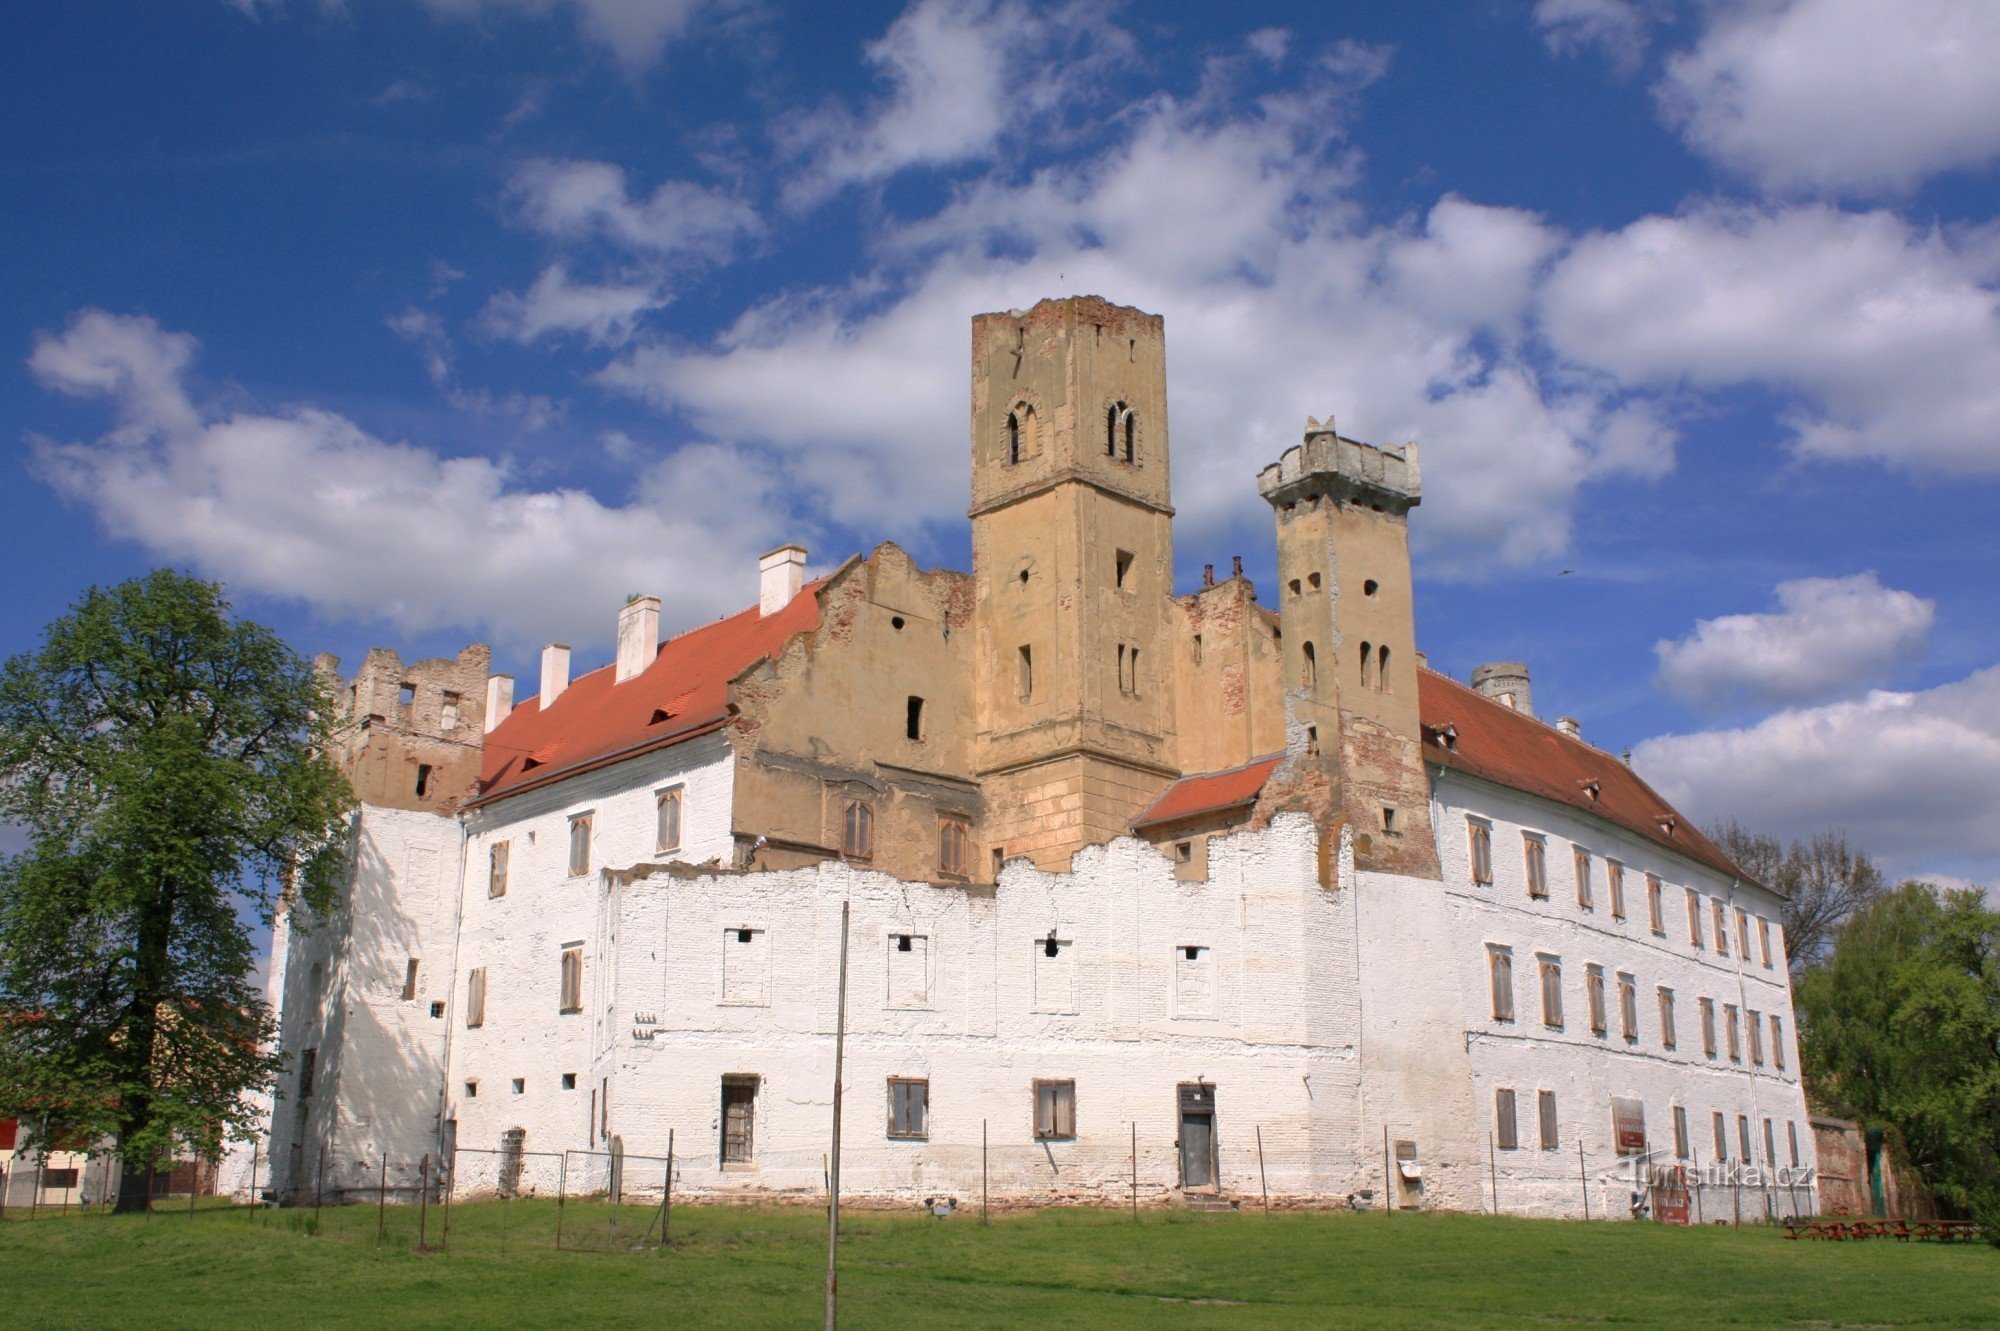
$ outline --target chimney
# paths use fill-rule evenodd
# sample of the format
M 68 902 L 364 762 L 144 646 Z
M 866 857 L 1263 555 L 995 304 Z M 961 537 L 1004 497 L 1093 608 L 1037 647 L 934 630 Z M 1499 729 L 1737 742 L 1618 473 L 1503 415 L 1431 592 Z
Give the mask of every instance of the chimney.
M 1530 716 L 1534 715 L 1532 704 L 1528 667 L 1520 662 L 1497 662 L 1482 665 L 1474 669 L 1471 676 L 1471 686 L 1476 692 Z
M 508 718 L 513 707 L 515 679 L 510 675 L 494 674 L 488 677 L 485 712 L 485 731 L 489 733 Z
M 618 616 L 615 682 L 622 683 L 641 674 L 653 661 L 658 653 L 660 600 L 652 596 L 634 596 L 621 610 Z
M 808 552 L 804 546 L 789 544 L 775 549 L 761 557 L 759 562 L 760 584 L 760 615 L 769 616 L 783 609 L 797 596 L 803 585 L 803 574 Z
M 1581 727 L 1578 718 L 1565 716 L 1558 719 L 1556 727 L 1559 731 L 1573 738 L 1581 740 Z
M 549 644 L 543 650 L 541 661 L 541 675 L 538 707 L 544 713 L 567 687 L 569 681 L 571 648 L 562 644 Z

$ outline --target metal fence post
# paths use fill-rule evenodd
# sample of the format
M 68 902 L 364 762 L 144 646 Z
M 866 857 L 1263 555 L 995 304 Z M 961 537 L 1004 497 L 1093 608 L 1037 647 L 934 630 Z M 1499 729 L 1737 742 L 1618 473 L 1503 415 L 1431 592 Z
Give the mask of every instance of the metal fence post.
M 420 1169 L 419 1213 L 420 1219 L 418 1250 L 423 1251 L 427 1246 L 427 1212 L 430 1172 L 430 1155 L 426 1152 L 422 1159 Z
M 562 1249 L 564 1211 L 566 1200 L 566 1182 L 568 1149 L 564 1149 L 561 1159 L 559 1169 L 558 1219 L 556 1230 L 555 1245 L 558 1251 Z
M 1590 1218 L 1590 1203 L 1588 1187 L 1587 1167 L 1585 1161 L 1584 1141 L 1578 1138 L 1579 1173 L 1583 1199 L 1584 1218 L 1587 1222 Z
M 314 1213 L 314 1234 L 320 1234 L 321 1208 L 323 1200 L 323 1192 L 326 1150 L 324 1141 L 319 1152 L 315 1190 Z
M 441 1159 L 440 1167 L 444 1174 L 445 1186 L 443 1197 L 443 1218 L 440 1249 L 448 1252 L 451 1223 L 451 1209 L 456 1177 L 456 1148 L 454 1152 L 449 1163 Z
M 380 1176 L 378 1186 L 378 1244 L 384 1240 L 386 1225 L 386 1174 L 387 1160 L 386 1153 L 381 1157 Z

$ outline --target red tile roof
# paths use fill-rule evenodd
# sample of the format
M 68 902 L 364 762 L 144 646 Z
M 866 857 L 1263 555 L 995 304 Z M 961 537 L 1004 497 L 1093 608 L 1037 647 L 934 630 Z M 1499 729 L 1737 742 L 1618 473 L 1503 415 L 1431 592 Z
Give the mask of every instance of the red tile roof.
M 1282 755 L 1272 755 L 1226 771 L 1185 776 L 1167 787 L 1151 806 L 1131 823 L 1134 829 L 1160 825 L 1203 815 L 1218 813 L 1254 804 L 1269 777 L 1282 759 Z
M 1748 879 L 1747 874 L 1621 760 L 1433 671 L 1419 670 L 1419 702 L 1426 760 L 1511 788 L 1585 811 L 1725 874 Z M 1449 745 L 1444 737 L 1447 726 L 1454 732 Z
M 818 626 L 820 579 L 807 585 L 786 607 L 767 617 L 755 607 L 665 641 L 655 661 L 636 678 L 616 684 L 614 666 L 608 665 L 577 678 L 544 710 L 535 697 L 522 701 L 485 739 L 484 762 L 478 791 L 468 804 L 475 806 L 541 786 L 577 772 L 673 745 L 720 728 L 727 719 L 728 681 L 761 658 L 775 655 L 792 634 L 811 631 Z

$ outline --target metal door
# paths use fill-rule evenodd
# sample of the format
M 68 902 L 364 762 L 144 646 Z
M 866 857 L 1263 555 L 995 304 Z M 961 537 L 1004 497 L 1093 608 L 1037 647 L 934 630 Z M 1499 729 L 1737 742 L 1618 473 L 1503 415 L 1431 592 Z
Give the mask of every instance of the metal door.
M 1179 1140 L 1183 1189 L 1202 1189 L 1215 1187 L 1215 1089 L 1211 1084 L 1184 1084 L 1178 1088 L 1179 1114 Z

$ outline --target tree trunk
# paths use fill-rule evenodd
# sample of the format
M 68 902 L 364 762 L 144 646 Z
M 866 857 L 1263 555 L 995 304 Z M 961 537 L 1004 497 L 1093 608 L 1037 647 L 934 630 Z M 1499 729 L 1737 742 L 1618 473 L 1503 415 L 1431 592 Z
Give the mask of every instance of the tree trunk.
M 162 884 L 156 896 L 145 905 L 136 951 L 135 984 L 120 1069 L 122 1086 L 130 1088 L 121 1099 L 118 1140 L 122 1163 L 115 1214 L 141 1213 L 149 1208 L 157 1144 L 148 1144 L 136 1159 L 129 1149 L 134 1137 L 150 1142 L 160 1012 L 168 991 L 169 947 L 176 896 L 171 884 Z

